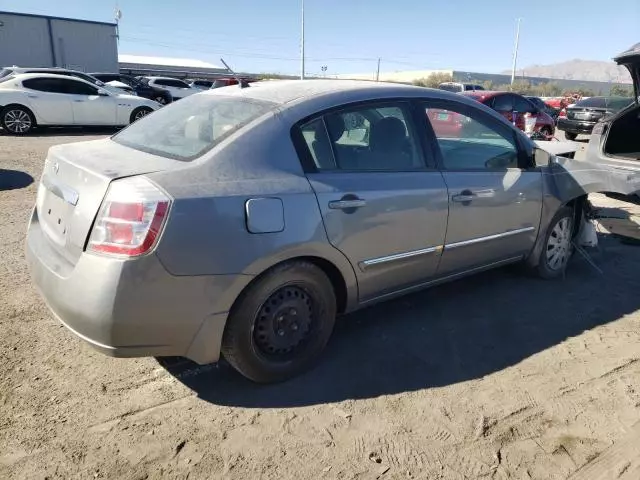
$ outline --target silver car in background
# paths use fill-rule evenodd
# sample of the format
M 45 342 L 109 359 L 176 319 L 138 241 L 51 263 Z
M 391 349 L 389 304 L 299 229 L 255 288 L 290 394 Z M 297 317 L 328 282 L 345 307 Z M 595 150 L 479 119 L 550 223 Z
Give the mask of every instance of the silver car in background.
M 632 176 L 640 175 L 640 105 L 639 101 L 640 89 L 640 42 L 618 56 L 614 60 L 620 65 L 627 67 L 632 77 L 635 92 L 633 103 L 612 116 L 605 119 L 595 124 L 593 128 L 587 151 L 587 160 L 613 168 Z
M 27 250 L 32 276 L 52 312 L 74 333 L 102 352 L 114 356 L 183 356 L 202 364 L 218 361 L 221 353 L 242 374 L 258 383 L 284 380 L 313 365 L 328 341 L 337 315 L 416 290 L 506 264 L 522 262 L 544 279 L 562 276 L 572 251 L 572 240 L 580 228 L 587 193 L 618 184 L 609 171 L 551 155 L 541 149 L 497 113 L 474 100 L 444 91 L 383 83 L 311 80 L 266 82 L 245 88 L 228 87 L 194 95 L 144 118 L 109 139 L 52 147 L 48 153 L 27 235 Z

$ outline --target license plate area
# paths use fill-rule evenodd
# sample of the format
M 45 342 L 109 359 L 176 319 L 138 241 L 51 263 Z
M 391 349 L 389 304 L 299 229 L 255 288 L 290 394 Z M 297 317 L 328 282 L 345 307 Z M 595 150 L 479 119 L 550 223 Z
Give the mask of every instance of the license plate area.
M 586 120 L 590 119 L 591 115 L 588 113 L 575 113 L 575 118 L 579 120 Z
M 447 113 L 438 113 L 437 116 L 437 120 L 442 121 L 448 121 L 449 119 L 449 114 Z
M 57 244 L 64 247 L 68 236 L 69 220 L 73 212 L 74 207 L 63 199 L 57 196 L 43 186 L 41 186 L 42 193 L 38 208 L 38 216 L 42 227 L 46 234 Z

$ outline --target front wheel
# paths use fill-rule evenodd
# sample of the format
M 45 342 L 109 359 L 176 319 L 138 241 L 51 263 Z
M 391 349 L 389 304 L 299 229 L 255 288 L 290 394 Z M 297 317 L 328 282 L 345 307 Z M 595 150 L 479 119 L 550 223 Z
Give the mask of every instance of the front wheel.
M 564 132 L 565 138 L 570 141 L 574 141 L 577 137 L 577 134 L 575 133 L 568 132 Z
M 263 275 L 242 294 L 230 314 L 222 340 L 222 353 L 227 361 L 244 376 L 258 383 L 268 383 L 286 380 L 307 369 L 314 364 L 327 344 L 335 323 L 336 301 L 333 285 L 323 271 L 313 264 L 302 261 L 294 261 L 277 266 Z
M 35 127 L 36 122 L 34 117 L 30 110 L 19 105 L 15 105 L 13 106 L 8 106 L 1 111 L 0 116 L 0 122 L 4 130 L 10 134 L 15 135 L 25 135 L 31 132 Z
M 563 207 L 558 211 L 549 224 L 545 237 L 543 248 L 541 252 L 537 267 L 537 273 L 541 278 L 548 279 L 552 279 L 563 275 L 573 251 L 573 233 L 574 213 L 572 209 L 568 207 Z
M 130 118 L 130 123 L 132 123 L 140 119 L 153 112 L 152 108 L 146 107 L 138 107 L 131 113 Z

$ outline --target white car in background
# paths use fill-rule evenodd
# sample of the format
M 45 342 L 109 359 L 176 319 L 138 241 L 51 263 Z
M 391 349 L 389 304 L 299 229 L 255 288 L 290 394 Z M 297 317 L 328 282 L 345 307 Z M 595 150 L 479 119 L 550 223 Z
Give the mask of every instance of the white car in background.
M 148 85 L 167 90 L 172 96 L 173 100 L 177 100 L 191 95 L 197 93 L 202 90 L 193 87 L 184 81 L 178 79 L 167 77 L 149 76 L 144 78 L 147 80 Z
M 137 96 L 137 95 L 134 89 L 129 85 L 125 83 L 116 80 L 112 81 L 109 81 L 104 84 L 118 89 L 123 91 L 125 93 L 131 95 Z
M 6 77 L 0 80 L 0 124 L 6 133 L 17 135 L 25 135 L 38 126 L 125 126 L 161 107 L 160 104 L 151 100 L 126 94 L 116 88 L 107 86 L 100 87 L 78 78 L 52 74 L 19 74 Z

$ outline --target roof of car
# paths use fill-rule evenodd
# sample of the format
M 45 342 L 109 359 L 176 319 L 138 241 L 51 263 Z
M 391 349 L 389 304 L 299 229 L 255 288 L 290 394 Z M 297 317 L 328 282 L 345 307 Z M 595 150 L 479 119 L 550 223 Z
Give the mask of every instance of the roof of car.
M 22 81 L 33 78 L 47 78 L 58 79 L 63 78 L 67 80 L 71 80 L 83 82 L 88 84 L 92 84 L 81 78 L 77 77 L 72 77 L 65 75 L 59 75 L 51 73 L 15 73 L 14 76 L 16 80 L 20 80 Z
M 47 72 L 54 72 L 58 71 L 65 72 L 69 72 L 86 73 L 82 72 L 76 70 L 64 68 L 56 67 L 6 67 L 6 69 L 16 72 L 34 71 Z
M 367 90 L 372 92 L 379 91 L 391 92 L 395 95 L 402 96 L 406 93 L 413 97 L 418 92 L 425 92 L 426 88 L 402 84 L 356 80 L 278 80 L 266 82 L 256 82 L 245 88 L 241 88 L 237 85 L 230 86 L 209 90 L 203 94 L 216 95 L 232 95 L 274 102 L 283 104 L 297 100 L 324 94 Z M 458 98 L 454 93 L 429 88 L 434 95 L 450 98 Z
M 144 76 L 144 78 L 146 78 L 150 80 L 173 80 L 184 81 L 184 80 L 171 77 L 159 76 Z

